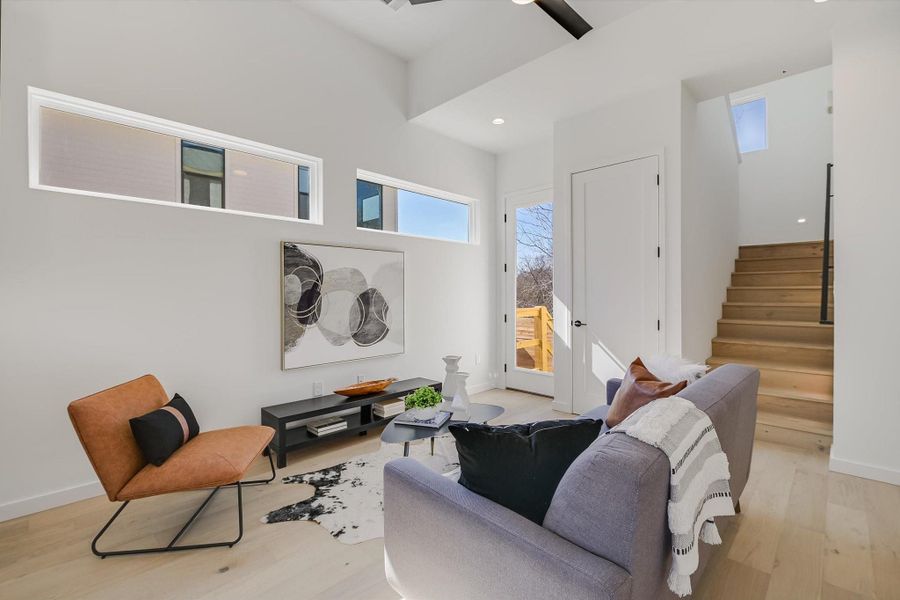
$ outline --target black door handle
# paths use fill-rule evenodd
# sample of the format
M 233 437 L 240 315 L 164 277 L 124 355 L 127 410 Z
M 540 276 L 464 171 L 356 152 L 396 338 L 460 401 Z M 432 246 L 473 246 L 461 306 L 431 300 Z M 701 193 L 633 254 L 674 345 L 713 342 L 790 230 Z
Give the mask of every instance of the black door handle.
M 587 323 L 584 323 L 579 320 L 575 320 L 573 323 L 574 326 L 577 327 L 587 326 Z

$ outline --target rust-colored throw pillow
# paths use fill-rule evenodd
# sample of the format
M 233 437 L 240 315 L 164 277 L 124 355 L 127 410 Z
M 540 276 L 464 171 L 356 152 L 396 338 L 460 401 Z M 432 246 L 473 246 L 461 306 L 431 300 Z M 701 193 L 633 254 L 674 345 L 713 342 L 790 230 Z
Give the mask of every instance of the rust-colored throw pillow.
M 617 425 L 638 409 L 647 404 L 657 399 L 669 397 L 678 393 L 688 385 L 688 381 L 682 381 L 674 384 L 661 381 L 652 374 L 644 365 L 640 358 L 636 358 L 627 369 L 621 385 L 614 397 L 606 418 L 607 425 L 611 428 Z

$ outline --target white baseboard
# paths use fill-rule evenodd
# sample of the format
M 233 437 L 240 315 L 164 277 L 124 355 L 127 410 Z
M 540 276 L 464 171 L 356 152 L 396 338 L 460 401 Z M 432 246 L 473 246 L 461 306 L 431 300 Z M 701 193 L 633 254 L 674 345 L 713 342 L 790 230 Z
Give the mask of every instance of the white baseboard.
M 497 387 L 495 383 L 491 381 L 487 381 L 485 382 L 479 383 L 472 385 L 467 385 L 467 391 L 471 394 L 475 394 L 491 390 Z
M 570 405 L 561 401 L 553 399 L 551 406 L 554 411 L 563 413 L 568 414 L 574 414 Z
M 831 453 L 829 466 L 830 470 L 837 472 L 900 486 L 900 471 L 895 470 L 860 462 L 837 458 Z
M 104 491 L 99 481 L 91 482 L 67 488 L 10 502 L 0 505 L 0 522 L 35 513 L 85 499 L 103 495 Z

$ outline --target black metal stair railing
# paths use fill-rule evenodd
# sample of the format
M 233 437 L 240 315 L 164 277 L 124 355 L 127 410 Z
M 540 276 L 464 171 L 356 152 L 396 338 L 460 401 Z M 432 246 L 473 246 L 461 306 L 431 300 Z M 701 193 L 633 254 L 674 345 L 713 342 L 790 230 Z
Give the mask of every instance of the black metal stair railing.
M 829 299 L 831 250 L 830 246 L 831 224 L 831 200 L 833 196 L 832 189 L 832 177 L 833 163 L 828 163 L 826 169 L 826 193 L 825 204 L 824 237 L 822 280 L 820 312 L 820 324 L 833 324 L 833 320 L 828 318 Z

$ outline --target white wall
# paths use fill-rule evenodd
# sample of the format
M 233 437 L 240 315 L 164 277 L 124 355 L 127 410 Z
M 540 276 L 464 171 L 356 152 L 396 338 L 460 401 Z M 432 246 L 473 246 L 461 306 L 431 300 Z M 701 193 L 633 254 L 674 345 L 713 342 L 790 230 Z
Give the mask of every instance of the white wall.
M 285 2 L 66 2 L 4 1 L 2 25 L 2 139 L 0 143 L 0 394 L 0 455 L 3 459 L 0 519 L 101 492 L 66 415 L 67 402 L 150 371 L 158 376 L 169 393 L 180 392 L 192 404 L 203 429 L 258 422 L 260 406 L 308 397 L 314 381 L 324 381 L 326 390 L 355 381 L 356 375 L 442 377 L 442 354 L 460 353 L 474 388 L 489 386 L 496 367 L 494 325 L 496 321 L 495 157 L 410 124 L 405 119 L 406 64 Z M 31 190 L 27 186 L 26 141 L 26 85 L 32 85 L 315 155 L 324 158 L 325 226 L 321 226 Z M 280 371 L 279 242 L 285 239 L 403 250 L 406 254 L 406 355 L 288 372 Z M 467 245 L 355 230 L 355 172 L 358 167 L 478 198 L 482 244 Z
M 900 359 L 900 322 L 896 317 L 900 289 L 897 228 L 900 218 L 900 178 L 896 177 L 900 160 L 900 114 L 897 109 L 900 92 L 900 5 L 881 3 L 877 17 L 858 22 L 847 19 L 836 29 L 834 41 L 835 247 L 835 345 L 834 435 L 831 466 L 835 470 L 900 484 L 900 437 L 896 431 L 900 420 L 900 395 L 891 380 Z
M 832 161 L 832 115 L 828 113 L 828 94 L 832 89 L 832 67 L 826 66 L 731 94 L 732 100 L 761 95 L 766 96 L 768 116 L 768 149 L 744 154 L 740 168 L 740 240 L 743 245 L 815 240 L 823 237 L 826 164 Z M 805 224 L 797 223 L 798 218 L 806 218 Z
M 655 90 L 557 122 L 554 129 L 554 287 L 557 301 L 554 307 L 555 321 L 564 324 L 577 316 L 570 313 L 572 284 L 571 265 L 571 174 L 625 160 L 657 154 L 661 155 L 661 202 L 664 206 L 663 257 L 666 263 L 665 278 L 665 313 L 662 319 L 667 352 L 680 355 L 682 343 L 681 310 L 681 88 L 680 82 L 672 82 Z M 571 328 L 559 327 L 554 340 L 555 396 L 554 406 L 561 410 L 572 410 L 572 354 L 570 338 Z
M 683 88 L 682 103 L 682 151 L 683 171 L 681 204 L 682 210 L 681 264 L 682 356 L 703 363 L 711 354 L 711 339 L 717 335 L 717 321 L 721 316 L 721 304 L 725 299 L 738 250 L 738 164 L 736 143 L 732 134 L 730 109 L 725 96 L 697 103 L 687 88 Z
M 508 194 L 546 186 L 553 186 L 553 169 L 554 163 L 552 139 L 546 139 L 497 155 L 497 185 L 498 199 L 502 201 L 503 197 Z

